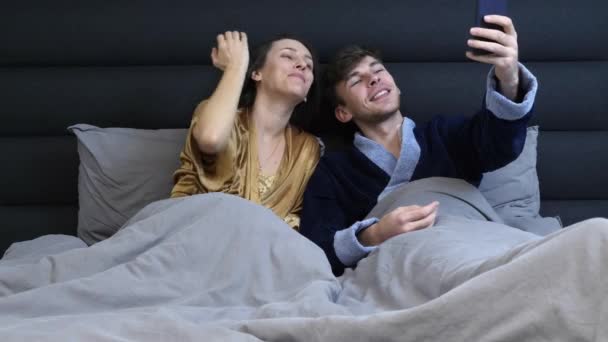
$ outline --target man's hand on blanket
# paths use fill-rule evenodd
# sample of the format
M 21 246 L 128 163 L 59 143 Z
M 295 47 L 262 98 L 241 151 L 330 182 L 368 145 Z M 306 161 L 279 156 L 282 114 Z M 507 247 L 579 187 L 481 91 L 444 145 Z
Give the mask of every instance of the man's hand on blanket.
M 395 209 L 386 215 L 379 221 L 375 224 L 364 230 L 359 234 L 358 238 L 361 243 L 366 246 L 376 246 L 393 237 L 401 234 L 426 228 L 433 226 L 438 211 L 439 203 L 435 201 L 425 206 L 405 206 Z
M 490 64 L 495 66 L 495 75 L 499 82 L 498 86 L 501 93 L 506 97 L 513 101 L 516 99 L 519 86 L 518 44 L 516 31 L 513 22 L 509 17 L 497 15 L 489 15 L 484 17 L 485 23 L 494 24 L 502 27 L 503 31 L 478 27 L 474 27 L 470 29 L 470 34 L 475 37 L 487 39 L 491 41 L 486 41 L 475 39 L 469 39 L 467 43 L 470 47 L 488 51 L 491 54 L 485 55 L 476 55 L 469 51 L 466 52 L 466 56 L 471 59 L 480 62 Z

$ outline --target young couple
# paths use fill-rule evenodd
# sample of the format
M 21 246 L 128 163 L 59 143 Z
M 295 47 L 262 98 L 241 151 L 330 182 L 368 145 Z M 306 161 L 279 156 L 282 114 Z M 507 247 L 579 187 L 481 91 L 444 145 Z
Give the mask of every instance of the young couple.
M 400 186 L 418 179 L 438 176 L 462 179 L 474 185 L 479 183 L 483 173 L 502 167 L 515 159 L 522 150 L 537 88 L 537 80 L 518 60 L 517 34 L 510 18 L 502 16 L 488 16 L 485 21 L 501 26 L 504 31 L 472 27 L 468 47 L 490 51 L 488 55 L 465 54 L 469 59 L 492 65 L 487 81 L 484 105 L 474 117 L 437 117 L 427 123 L 416 124 L 400 111 L 400 89 L 376 52 L 356 46 L 347 47 L 339 51 L 328 66 L 325 88 L 336 119 L 343 123 L 354 123 L 358 129 L 351 147 L 343 151 L 323 154 L 321 141 L 296 125 L 317 113 L 319 87 L 316 75 L 318 67 L 313 50 L 302 41 L 286 37 L 273 40 L 254 49 L 250 59 L 246 33 L 228 32 L 217 36 L 217 46 L 210 51 L 213 63 L 223 74 L 213 94 L 196 107 L 184 149 L 180 156 L 181 166 L 176 172 L 172 198 L 219 191 L 239 196 L 269 208 L 289 225 L 323 248 L 336 275 L 354 265 L 378 245 L 394 236 L 433 226 L 440 206 L 437 201 L 399 207 L 379 217 L 364 218 L 381 198 Z

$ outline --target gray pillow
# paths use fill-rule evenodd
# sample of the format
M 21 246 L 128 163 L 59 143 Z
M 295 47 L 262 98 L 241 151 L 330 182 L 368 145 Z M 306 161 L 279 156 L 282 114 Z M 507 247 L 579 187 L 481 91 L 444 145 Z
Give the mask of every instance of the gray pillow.
M 154 201 L 169 197 L 173 185 L 172 175 L 179 165 L 179 155 L 184 144 L 187 129 L 172 129 L 150 130 L 122 128 L 101 128 L 85 124 L 79 124 L 67 128 L 77 136 L 80 161 L 78 183 L 79 205 L 77 232 L 80 238 L 90 245 L 110 237 L 132 216 L 146 205 Z
M 506 224 L 534 233 L 545 235 L 561 228 L 560 220 L 552 217 L 544 218 L 539 215 L 540 205 L 540 193 L 538 177 L 536 169 L 537 153 L 538 126 L 528 127 L 524 149 L 517 159 L 504 167 L 489 173 L 484 173 L 479 189 Z
M 79 198 L 78 235 L 89 245 L 107 238 L 112 235 L 132 216 L 149 203 L 169 196 L 172 186 L 172 175 L 179 165 L 179 155 L 186 137 L 187 129 L 172 129 L 150 130 L 122 128 L 101 128 L 84 124 L 78 124 L 68 128 L 77 136 L 80 161 L 78 185 Z M 479 188 L 488 201 L 507 224 L 528 231 L 544 235 L 562 227 L 556 218 L 543 218 L 539 216 L 540 200 L 539 186 L 536 168 L 536 153 L 538 126 L 528 128 L 526 143 L 520 156 L 513 162 L 502 168 L 484 175 Z

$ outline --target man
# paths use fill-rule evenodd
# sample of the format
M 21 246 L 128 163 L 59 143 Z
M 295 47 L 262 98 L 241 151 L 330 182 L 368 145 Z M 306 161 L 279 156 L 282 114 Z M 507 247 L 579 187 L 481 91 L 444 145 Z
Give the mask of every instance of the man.
M 400 113 L 400 91 L 376 52 L 354 46 L 341 50 L 327 68 L 327 84 L 337 119 L 343 123 L 354 122 L 358 129 L 352 147 L 346 151 L 326 154 L 321 160 L 309 183 L 304 199 L 300 232 L 324 249 L 336 275 L 341 275 L 345 267 L 352 267 L 380 244 L 394 236 L 433 226 L 439 205 L 436 201 L 424 206 L 406 206 L 397 208 L 382 217 L 363 219 L 380 199 L 399 186 L 417 179 L 439 176 L 463 179 L 478 186 L 483 173 L 497 169 L 516 159 L 523 147 L 537 88 L 537 80 L 518 60 L 517 33 L 510 18 L 502 16 L 485 16 L 485 22 L 502 26 L 505 31 L 472 27 L 471 35 L 477 38 L 468 40 L 469 47 L 489 51 L 487 55 L 465 54 L 469 59 L 493 65 L 487 79 L 487 89 L 483 109 L 472 118 L 438 117 L 423 125 L 417 125 Z

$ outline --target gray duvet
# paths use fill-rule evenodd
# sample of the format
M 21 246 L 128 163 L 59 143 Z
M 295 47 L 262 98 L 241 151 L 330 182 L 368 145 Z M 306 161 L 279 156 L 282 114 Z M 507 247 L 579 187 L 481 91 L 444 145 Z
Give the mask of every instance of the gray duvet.
M 13 247 L 0 263 L 0 341 L 130 341 L 419 341 L 608 341 L 608 278 L 606 272 L 608 260 L 608 220 L 599 219 L 588 220 L 542 238 L 504 225 L 475 189 L 459 181 L 437 179 L 411 183 L 387 197 L 370 213 L 377 216 L 399 205 L 420 204 L 436 199 L 442 204 L 436 226 L 388 240 L 340 278 L 335 278 L 321 249 L 291 229 L 267 209 L 231 195 L 211 194 L 154 202 L 137 214 L 113 237 L 87 248 L 65 240 L 44 249 L 47 253 L 35 252 L 36 241 L 29 243 L 27 253 Z

